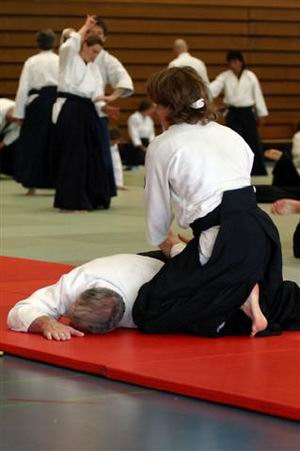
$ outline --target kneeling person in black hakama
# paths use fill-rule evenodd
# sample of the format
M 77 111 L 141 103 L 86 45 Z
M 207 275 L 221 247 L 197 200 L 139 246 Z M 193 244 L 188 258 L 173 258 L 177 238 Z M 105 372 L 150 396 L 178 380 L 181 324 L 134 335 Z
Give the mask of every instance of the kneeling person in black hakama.
M 54 206 L 67 211 L 89 211 L 100 207 L 109 209 L 111 194 L 111 187 L 114 182 L 106 172 L 104 162 L 100 127 L 95 105 L 103 95 L 103 83 L 99 69 L 93 62 L 102 48 L 102 42 L 97 36 L 91 35 L 86 38 L 86 34 L 96 21 L 90 15 L 78 33 L 74 32 L 70 37 L 60 48 L 59 56 L 60 68 L 60 74 L 58 90 L 58 97 L 53 109 L 53 120 L 56 124 L 55 131 L 56 179 L 56 190 Z
M 148 93 L 157 106 L 156 110 L 166 131 L 153 140 L 148 149 L 146 159 L 146 184 L 145 191 L 147 232 L 150 243 L 165 249 L 168 243 L 168 232 L 175 214 L 179 225 L 184 228 L 191 227 L 194 237 L 180 254 L 168 261 L 155 277 L 141 288 L 133 309 L 133 319 L 140 329 L 149 333 L 185 332 L 212 337 L 243 334 L 255 335 L 280 333 L 284 329 L 300 328 L 300 288 L 293 282 L 283 282 L 281 250 L 277 229 L 268 215 L 258 208 L 250 177 L 254 154 L 242 137 L 232 130 L 215 122 L 209 105 L 207 92 L 204 84 L 193 69 L 186 67 L 165 70 L 152 76 L 148 85 Z

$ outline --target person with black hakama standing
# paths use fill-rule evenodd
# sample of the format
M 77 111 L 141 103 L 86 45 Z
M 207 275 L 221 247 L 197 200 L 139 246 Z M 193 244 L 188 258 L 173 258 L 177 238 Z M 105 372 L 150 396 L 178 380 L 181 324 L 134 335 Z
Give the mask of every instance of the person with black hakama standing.
M 300 328 L 300 288 L 293 282 L 283 282 L 281 252 L 277 229 L 267 214 L 257 207 L 254 190 L 250 183 L 253 153 L 242 137 L 232 130 L 215 122 L 211 111 L 205 86 L 192 67 L 167 69 L 153 75 L 148 83 L 148 94 L 156 104 L 165 132 L 155 138 L 148 148 L 146 159 L 146 180 L 145 193 L 147 233 L 150 242 L 168 253 L 170 240 L 168 234 L 174 215 L 182 228 L 191 227 L 194 237 L 180 254 L 168 261 L 155 277 L 141 288 L 133 308 L 133 319 L 141 330 L 148 333 L 184 332 L 213 337 L 242 334 L 267 335 L 280 333 L 282 329 Z
M 0 98 L 0 174 L 2 173 L 6 175 L 13 176 L 14 172 L 14 167 L 16 148 L 20 132 L 20 125 L 14 119 L 14 111 L 15 103 L 13 100 L 5 98 Z
M 224 97 L 223 101 L 228 109 L 226 113 L 226 125 L 234 130 L 242 136 L 248 144 L 254 153 L 254 162 L 252 170 L 252 175 L 266 175 L 267 173 L 262 153 L 262 148 L 258 131 L 258 125 L 262 125 L 265 117 L 268 115 L 268 112 L 258 79 L 254 73 L 246 68 L 244 57 L 240 51 L 229 51 L 227 55 L 227 61 L 229 65 L 228 70 L 218 75 L 214 81 L 210 83 L 210 90 L 213 98 L 218 97 L 223 91 Z
M 40 51 L 38 54 L 31 57 L 26 61 L 23 67 L 19 83 L 16 99 L 15 111 L 14 115 L 22 124 L 20 137 L 18 144 L 16 159 L 15 176 L 16 180 L 28 189 L 27 195 L 34 195 L 36 188 L 53 188 L 51 144 L 52 124 L 51 120 L 52 108 L 56 98 L 58 78 L 58 57 L 53 51 L 55 46 L 56 36 L 52 30 L 42 30 L 37 35 L 37 45 Z
M 87 211 L 102 207 L 106 209 L 110 207 L 111 191 L 111 186 L 114 186 L 114 180 L 110 180 L 111 175 L 107 173 L 105 166 L 101 130 L 95 105 L 98 101 L 104 107 L 104 102 L 98 100 L 103 94 L 103 82 L 98 67 L 93 62 L 102 48 L 102 41 L 96 36 L 86 36 L 91 27 L 95 24 L 95 19 L 89 15 L 84 25 L 78 32 L 73 33 L 60 48 L 59 54 L 60 72 L 58 88 L 58 97 L 53 109 L 53 122 L 56 123 L 55 129 L 56 179 L 56 189 L 54 207 L 67 211 Z

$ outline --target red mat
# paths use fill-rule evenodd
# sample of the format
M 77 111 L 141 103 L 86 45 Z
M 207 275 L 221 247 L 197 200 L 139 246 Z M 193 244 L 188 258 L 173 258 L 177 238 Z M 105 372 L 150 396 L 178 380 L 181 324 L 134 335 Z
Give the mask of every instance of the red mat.
M 109 378 L 238 407 L 296 420 L 300 420 L 300 333 L 296 332 L 285 333 L 281 336 L 275 337 L 251 339 L 246 337 L 238 338 L 207 339 L 188 336 L 147 336 L 133 330 L 118 330 L 105 336 L 88 336 L 65 342 L 49 342 L 40 336 L 7 331 L 5 323 L 6 315 L 11 305 L 37 288 L 53 283 L 63 273 L 69 270 L 70 266 L 15 258 L 3 257 L 0 261 L 0 348 L 8 353 L 65 367 L 105 376 Z

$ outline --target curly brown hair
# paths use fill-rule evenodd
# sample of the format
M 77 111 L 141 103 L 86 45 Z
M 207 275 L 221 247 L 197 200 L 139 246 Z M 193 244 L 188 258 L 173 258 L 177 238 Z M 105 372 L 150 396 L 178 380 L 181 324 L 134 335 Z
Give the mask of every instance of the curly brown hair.
M 167 119 L 171 124 L 186 123 L 194 124 L 200 122 L 204 124 L 216 119 L 216 114 L 214 109 L 209 100 L 208 92 L 205 84 L 194 69 L 186 66 L 187 67 L 175 67 L 167 69 L 154 73 L 149 79 L 147 83 L 147 91 L 150 98 L 156 103 L 168 108 L 168 112 Z M 192 108 L 191 104 L 201 98 L 204 100 L 204 106 L 199 109 Z

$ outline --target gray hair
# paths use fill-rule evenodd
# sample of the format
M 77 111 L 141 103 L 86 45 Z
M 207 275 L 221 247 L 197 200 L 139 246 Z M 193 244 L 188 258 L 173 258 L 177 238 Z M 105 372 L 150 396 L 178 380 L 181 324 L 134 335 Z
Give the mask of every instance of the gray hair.
M 92 288 L 82 292 L 78 298 L 70 312 L 71 326 L 72 326 L 84 332 L 95 334 L 104 334 L 116 328 L 123 316 L 125 311 L 125 304 L 122 297 L 115 291 L 105 288 Z

